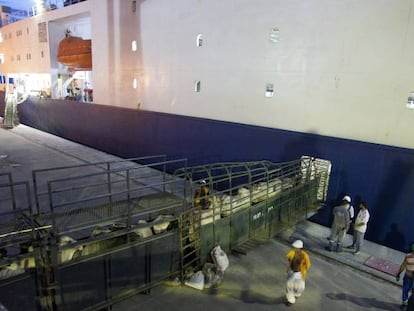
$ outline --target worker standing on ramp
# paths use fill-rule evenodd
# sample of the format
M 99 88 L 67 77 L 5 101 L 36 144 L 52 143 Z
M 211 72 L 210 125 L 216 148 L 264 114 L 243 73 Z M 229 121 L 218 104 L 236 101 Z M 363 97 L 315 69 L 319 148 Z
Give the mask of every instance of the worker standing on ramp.
M 210 201 L 208 197 L 209 195 L 209 189 L 205 180 L 200 180 L 199 185 L 195 191 L 194 196 L 193 202 L 195 207 L 198 207 L 202 209 L 208 209 L 210 205 Z

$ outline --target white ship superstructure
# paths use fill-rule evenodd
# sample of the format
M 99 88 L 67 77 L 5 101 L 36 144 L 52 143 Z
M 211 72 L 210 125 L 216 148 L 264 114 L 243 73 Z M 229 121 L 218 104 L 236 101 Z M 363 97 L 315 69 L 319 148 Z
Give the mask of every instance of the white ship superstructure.
M 409 138 L 414 111 L 407 108 L 407 99 L 413 90 L 411 76 L 413 42 L 409 38 L 413 31 L 413 18 L 409 12 L 412 1 L 362 1 L 285 1 L 261 0 L 257 2 L 238 0 L 215 1 L 169 0 L 119 1 L 89 0 L 38 15 L 6 26 L 1 29 L 1 73 L 15 78 L 17 86 L 26 91 L 45 91 L 53 98 L 63 98 L 68 95 L 66 90 L 72 78 L 76 78 L 80 88 L 94 88 L 94 103 L 214 119 L 332 136 L 402 147 L 413 148 L 414 140 Z M 92 40 L 93 71 L 71 72 L 57 61 L 58 45 L 68 29 L 73 35 Z M 377 10 L 372 15 L 371 7 Z

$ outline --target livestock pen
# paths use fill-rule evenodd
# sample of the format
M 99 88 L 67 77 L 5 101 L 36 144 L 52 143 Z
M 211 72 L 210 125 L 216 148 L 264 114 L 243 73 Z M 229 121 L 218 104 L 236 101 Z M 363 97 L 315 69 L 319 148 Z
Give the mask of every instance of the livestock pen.
M 209 251 L 218 244 L 227 252 L 243 252 L 246 244 L 255 239 L 270 239 L 284 228 L 309 217 L 325 199 L 329 181 L 330 165 L 329 161 L 307 157 L 284 163 L 274 163 L 267 161 L 219 163 L 188 167 L 186 159 L 169 160 L 163 155 L 54 168 L 33 171 L 31 182 L 14 183 L 11 174 L 0 175 L 1 206 L 6 216 L 0 219 L 0 247 L 2 251 L 0 265 L 0 302 L 9 310 L 109 310 L 110 306 L 133 295 L 145 292 L 167 280 L 176 279 L 184 282 L 189 275 L 211 260 Z M 193 195 L 201 179 L 209 189 L 204 198 L 209 204 L 203 209 L 194 202 Z M 20 300 L 13 299 L 17 294 Z

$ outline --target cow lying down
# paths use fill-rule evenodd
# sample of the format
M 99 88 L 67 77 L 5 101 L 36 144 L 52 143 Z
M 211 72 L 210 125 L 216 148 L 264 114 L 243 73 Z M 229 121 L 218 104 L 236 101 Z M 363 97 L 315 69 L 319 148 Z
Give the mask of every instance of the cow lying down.
M 7 261 L 11 260 L 12 262 L 6 265 L 0 266 L 0 280 L 5 279 L 22 274 L 31 269 L 35 268 L 35 259 L 33 255 L 33 247 L 31 246 L 26 248 L 22 249 L 21 254 L 17 255 L 12 258 L 7 257 L 7 252 L 4 248 L 0 253 L 0 259 Z M 58 257 L 59 263 L 64 263 L 69 261 L 79 255 L 82 250 L 82 246 L 78 246 L 71 248 L 64 248 L 58 251 Z M 68 236 L 61 236 L 59 246 L 65 246 L 73 243 L 77 241 Z

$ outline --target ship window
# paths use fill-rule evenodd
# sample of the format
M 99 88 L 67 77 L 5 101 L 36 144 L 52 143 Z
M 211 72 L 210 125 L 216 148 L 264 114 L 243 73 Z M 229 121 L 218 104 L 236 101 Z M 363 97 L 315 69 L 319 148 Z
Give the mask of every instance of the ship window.
M 20 55 L 17 55 L 16 59 L 18 60 L 16 61 L 20 61 Z
M 29 28 L 27 26 L 27 34 L 29 34 Z
M 137 80 L 135 77 L 132 82 L 132 86 L 135 90 L 137 88 L 138 84 L 137 85 Z
M 408 101 L 406 107 L 410 109 L 414 109 L 414 91 L 410 93 L 408 99 Z
M 41 57 L 44 58 L 44 51 L 41 51 Z
M 265 97 L 273 97 L 274 91 L 274 85 L 272 83 L 268 83 L 266 84 Z
M 47 42 L 47 27 L 46 22 L 43 22 L 38 24 L 38 28 L 39 42 L 43 43 Z
M 3 42 L 3 37 L 1 31 L 0 34 L 0 43 Z
M 269 38 L 272 43 L 276 43 L 279 42 L 279 29 L 277 28 L 273 28 L 273 30 L 272 28 L 270 32 L 270 36 Z
M 0 55 L 0 64 L 3 64 L 4 62 L 4 55 L 2 52 Z
M 132 51 L 137 51 L 137 41 L 135 40 L 133 40 L 131 46 Z
M 196 80 L 194 84 L 194 88 L 195 92 L 200 92 L 201 90 L 201 81 Z
M 203 44 L 203 34 L 198 34 L 196 40 L 196 45 L 197 47 L 201 47 Z

